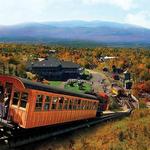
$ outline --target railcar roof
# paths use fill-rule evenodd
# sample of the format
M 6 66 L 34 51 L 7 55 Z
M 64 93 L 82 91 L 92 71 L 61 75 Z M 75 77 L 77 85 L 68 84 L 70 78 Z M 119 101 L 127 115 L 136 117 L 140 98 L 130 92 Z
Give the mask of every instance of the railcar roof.
M 26 79 L 20 78 L 19 78 L 22 82 L 26 88 L 38 90 L 49 92 L 61 94 L 67 95 L 80 97 L 85 98 L 93 99 L 97 100 L 98 98 L 96 96 L 88 94 L 77 93 L 67 90 L 55 87 L 49 86 L 51 85 L 46 85 L 39 82 L 34 82 Z

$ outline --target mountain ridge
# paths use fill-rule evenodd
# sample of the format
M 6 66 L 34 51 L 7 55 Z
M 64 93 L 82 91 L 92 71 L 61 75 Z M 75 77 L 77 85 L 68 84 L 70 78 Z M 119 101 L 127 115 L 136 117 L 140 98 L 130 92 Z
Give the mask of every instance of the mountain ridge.
M 66 21 L 62 22 L 50 22 L 34 23 L 36 22 L 30 23 L 20 24 L 9 26 L 0 26 L 0 42 L 11 42 L 16 41 L 25 42 L 25 41 L 29 42 L 33 42 L 50 43 L 55 40 L 58 41 L 79 41 L 88 42 L 88 41 L 101 44 L 102 43 L 106 44 L 115 43 L 113 44 L 125 43 L 123 44 L 130 43 L 134 44 L 140 43 L 148 45 L 150 44 L 150 29 L 145 28 L 137 26 L 126 24 L 110 22 L 102 21 L 93 21 L 89 22 L 85 21 Z

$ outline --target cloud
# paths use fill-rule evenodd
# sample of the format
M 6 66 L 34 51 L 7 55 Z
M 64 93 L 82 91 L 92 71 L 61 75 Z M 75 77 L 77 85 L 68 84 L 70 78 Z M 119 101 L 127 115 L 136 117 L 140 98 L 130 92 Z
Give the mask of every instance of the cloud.
M 133 24 L 141 26 L 148 28 L 150 28 L 150 15 L 148 11 L 141 11 L 137 13 L 131 13 L 127 14 L 126 19 L 125 17 L 125 22 L 131 24 Z
M 43 18 L 44 21 L 45 17 L 44 19 L 45 11 L 47 14 L 46 9 L 47 9 L 52 7 L 55 0 L 22 0 L 10 0 L 0 0 L 0 23 L 3 24 L 15 24 L 23 22 L 33 22 L 39 20 L 40 22 Z
M 147 19 L 148 14 L 143 13 L 141 14 L 133 14 L 130 12 L 137 12 L 142 10 L 146 10 L 149 11 L 149 9 L 150 1 L 148 0 L 0 0 L 0 24 L 15 24 L 25 22 L 36 22 L 68 20 L 76 20 L 80 19 L 85 20 L 106 20 L 120 22 L 124 22 L 124 16 L 128 13 L 129 13 L 126 18 L 125 21 L 131 23 L 138 22 L 138 24 L 142 22 L 144 26 L 148 26 Z M 134 22 L 131 20 L 135 19 L 135 21 Z M 138 17 L 141 16 L 140 18 Z
M 119 7 L 124 10 L 130 10 L 130 9 L 135 7 L 136 6 L 135 1 L 136 0 L 82 0 L 83 3 L 92 5 L 103 4 L 113 5 Z

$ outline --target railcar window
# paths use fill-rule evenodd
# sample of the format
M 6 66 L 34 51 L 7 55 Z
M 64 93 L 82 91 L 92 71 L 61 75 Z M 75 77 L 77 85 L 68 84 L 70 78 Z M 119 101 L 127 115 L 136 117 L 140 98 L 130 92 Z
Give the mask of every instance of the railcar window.
M 86 100 L 82 101 L 82 107 L 84 111 L 86 108 L 86 101 L 84 101 Z
M 52 104 L 52 108 L 50 109 L 54 109 L 53 110 L 57 108 L 57 105 L 58 97 L 53 97 Z
M 87 111 L 87 105 L 88 107 L 87 99 L 85 102 L 85 108 Z
M 89 102 L 89 111 L 91 108 L 91 102 Z
M 12 104 L 14 105 L 18 105 L 18 103 L 20 96 L 20 92 L 15 91 L 14 94 Z
M 73 108 L 73 100 L 70 100 L 69 103 L 69 109 L 72 110 Z
M 88 108 L 90 111 L 91 107 L 91 102 L 89 101 Z
M 97 102 L 96 109 L 98 109 L 99 105 Z
M 22 93 L 21 98 L 20 107 L 25 108 L 26 108 L 26 106 L 28 98 L 28 93 Z
M 59 104 L 58 109 L 62 110 L 63 107 L 64 97 L 60 97 L 59 100 Z
M 92 101 L 92 110 L 94 110 L 94 103 Z
M 41 111 L 42 109 L 43 95 L 37 95 L 36 99 L 36 103 L 35 110 L 37 111 Z
M 88 101 L 86 99 L 85 104 L 85 108 L 87 111 L 88 107 Z
M 100 105 L 96 104 L 96 109 L 98 109 L 98 106 Z
M 89 107 L 89 101 L 86 101 L 86 108 L 88 111 Z
M 82 111 L 83 107 L 83 100 L 81 100 L 80 104 L 80 108 Z
M 90 102 L 89 107 L 90 110 L 92 110 L 92 102 Z
M 91 110 L 93 110 L 94 104 L 92 101 L 91 106 Z
M 81 109 L 81 105 L 80 107 L 81 103 L 81 101 L 82 100 L 78 99 L 77 104 L 77 109 Z
M 96 102 L 94 102 L 93 107 L 94 111 L 95 110 L 97 105 Z
M 89 110 L 89 101 L 87 101 L 87 110 Z
M 48 111 L 50 108 L 51 97 L 47 96 L 46 96 L 45 100 L 44 109 L 46 111 Z
M 93 110 L 94 105 L 92 101 L 91 106 L 91 110 Z
M 68 108 L 69 99 L 67 98 L 65 98 L 64 101 L 64 109 L 67 110 Z
M 73 109 L 76 110 L 77 108 L 77 100 L 76 99 L 74 100 Z

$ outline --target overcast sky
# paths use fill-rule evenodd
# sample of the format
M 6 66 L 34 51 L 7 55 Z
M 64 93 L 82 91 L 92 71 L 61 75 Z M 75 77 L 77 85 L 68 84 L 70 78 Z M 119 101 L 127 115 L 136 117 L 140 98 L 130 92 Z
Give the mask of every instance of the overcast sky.
M 150 0 L 0 0 L 0 24 L 3 25 L 8 25 L 21 23 L 28 22 L 42 22 L 53 21 L 74 20 L 89 20 L 87 21 L 98 20 L 111 21 L 125 23 L 134 24 L 150 28 Z

